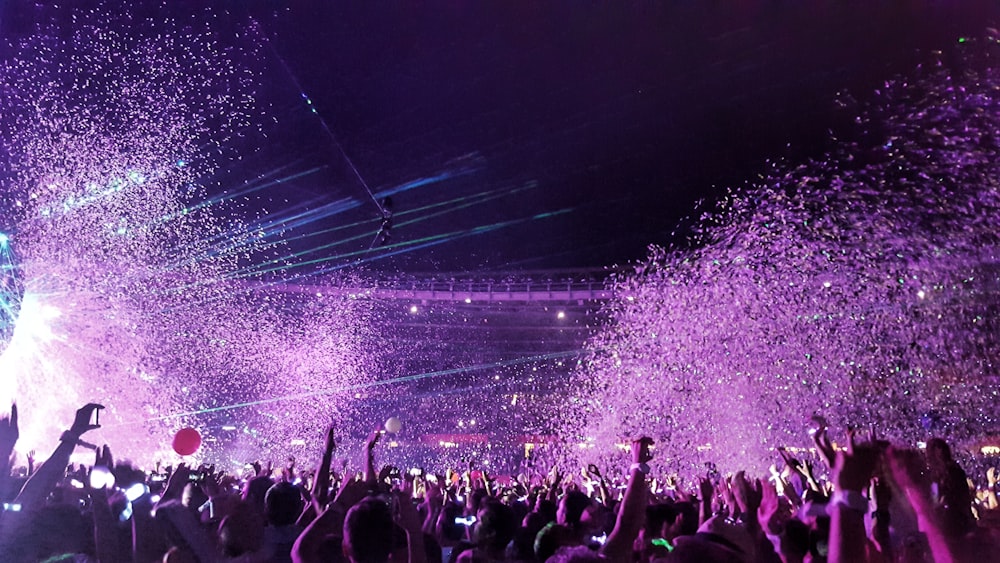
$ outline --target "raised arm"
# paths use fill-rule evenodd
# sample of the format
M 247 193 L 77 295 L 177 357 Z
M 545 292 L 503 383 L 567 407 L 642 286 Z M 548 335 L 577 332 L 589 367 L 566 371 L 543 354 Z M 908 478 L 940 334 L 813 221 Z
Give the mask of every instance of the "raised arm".
M 377 481 L 377 474 L 375 470 L 374 453 L 374 448 L 380 439 L 382 434 L 380 430 L 374 430 L 365 444 L 364 455 L 364 470 L 365 482 L 373 486 Z
M 889 448 L 886 454 L 888 468 L 897 485 L 903 490 L 917 517 L 918 529 L 926 535 L 934 561 L 941 563 L 951 563 L 958 560 L 952 548 L 930 497 L 929 485 L 926 481 L 926 467 L 920 457 L 919 452 Z
M 329 498 L 332 456 L 336 448 L 333 424 L 327 430 L 325 439 L 324 448 L 319 465 L 316 471 L 310 496 L 311 500 L 304 509 L 297 523 L 302 526 L 308 525 L 318 514 L 318 507 L 324 507 L 328 502 Z
M 12 404 L 9 417 L 0 417 L 0 486 L 5 489 L 4 484 L 5 480 L 9 478 L 11 469 L 10 462 L 14 448 L 19 437 L 18 420 L 18 412 L 16 404 Z
M 867 560 L 867 538 L 864 519 L 869 507 L 868 499 L 863 496 L 862 492 L 867 490 L 873 475 L 877 460 L 877 449 L 871 444 L 856 445 L 854 432 L 849 430 L 847 450 L 837 452 L 832 474 L 834 493 L 828 509 L 831 519 L 828 562 L 833 563 L 843 563 L 863 561 Z
M 342 534 L 344 519 L 349 509 L 367 496 L 368 486 L 365 482 L 351 480 L 345 481 L 337 495 L 336 499 L 325 508 L 301 533 L 294 544 L 291 553 L 292 562 L 303 563 L 321 562 L 320 551 L 324 541 L 329 536 L 338 536 Z
M 633 545 L 645 520 L 645 510 L 648 503 L 649 490 L 645 480 L 649 470 L 647 462 L 652 459 L 649 449 L 653 442 L 651 438 L 643 437 L 633 441 L 631 448 L 633 463 L 630 469 L 629 481 L 622 501 L 615 526 L 601 550 L 602 554 L 612 561 L 631 561 Z
M 129 558 L 128 553 L 121 553 L 117 546 L 116 519 L 110 507 L 108 487 L 103 486 L 96 489 L 91 487 L 90 478 L 85 484 L 91 500 L 94 523 L 94 539 L 98 560 L 102 563 L 125 563 Z M 109 446 L 105 445 L 97 450 L 94 468 L 101 467 L 110 474 L 114 466 L 113 459 Z
M 104 407 L 98 404 L 90 403 L 77 410 L 74 422 L 70 429 L 63 433 L 59 444 L 53 453 L 28 480 L 17 497 L 16 502 L 26 506 L 40 506 L 63 475 L 68 464 L 70 457 L 82 435 L 91 430 L 99 428 L 99 424 L 91 423 L 92 418 L 96 420 L 95 414 Z

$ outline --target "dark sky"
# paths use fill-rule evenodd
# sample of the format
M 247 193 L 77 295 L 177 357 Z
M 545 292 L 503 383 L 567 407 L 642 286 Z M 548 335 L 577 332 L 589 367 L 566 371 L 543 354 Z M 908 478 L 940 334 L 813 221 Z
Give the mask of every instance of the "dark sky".
M 715 200 L 724 188 L 752 178 L 767 158 L 801 159 L 823 153 L 830 129 L 844 129 L 847 116 L 835 112 L 835 93 L 846 89 L 863 101 L 881 82 L 930 59 L 929 50 L 952 50 L 960 36 L 979 35 L 999 20 L 1000 4 L 994 1 L 752 1 L 352 2 L 316 0 L 308 2 L 233 2 L 225 12 L 235 27 L 255 19 L 268 43 L 262 92 L 276 120 L 263 147 L 247 149 L 246 170 L 218 180 L 233 183 L 285 165 L 291 171 L 323 170 L 285 179 L 265 195 L 268 210 L 317 209 L 336 200 L 353 200 L 349 211 L 322 217 L 294 230 L 289 249 L 316 263 L 298 271 L 363 263 L 389 272 L 502 271 L 598 268 L 641 258 L 648 244 L 671 242 L 671 233 L 699 199 Z M 369 193 L 393 192 L 393 225 L 387 246 L 369 250 L 381 214 Z M 9 1 L 3 8 L 7 30 L 32 25 L 59 12 Z M 183 2 L 170 4 L 171 12 L 197 12 Z M 369 188 L 354 176 L 345 154 Z
M 275 45 L 370 186 L 386 187 L 434 174 L 454 159 L 473 154 L 481 167 L 470 176 L 401 193 L 393 199 L 397 211 L 480 191 L 537 182 L 537 187 L 421 225 L 393 229 L 393 242 L 565 210 L 561 215 L 531 220 L 381 261 L 390 267 L 414 270 L 538 269 L 600 267 L 643 257 L 647 244 L 669 242 L 671 231 L 700 198 L 716 198 L 722 188 L 752 178 L 768 157 L 802 158 L 823 152 L 830 128 L 841 127 L 846 116 L 835 114 L 834 95 L 845 88 L 863 100 L 879 83 L 928 59 L 930 49 L 950 50 L 960 36 L 982 34 L 1000 12 L 997 2 L 881 2 L 875 1 L 567 2 L 317 2 L 278 12 L 268 28 Z

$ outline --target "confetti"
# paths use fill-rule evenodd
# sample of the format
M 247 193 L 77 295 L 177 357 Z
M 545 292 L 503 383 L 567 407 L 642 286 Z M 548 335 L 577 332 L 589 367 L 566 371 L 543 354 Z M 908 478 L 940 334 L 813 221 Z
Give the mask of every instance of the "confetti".
M 853 106 L 858 114 L 854 140 L 839 140 L 828 155 L 807 163 L 771 162 L 759 180 L 732 191 L 718 209 L 702 216 L 689 249 L 651 248 L 647 261 L 613 280 L 614 299 L 605 310 L 611 321 L 589 343 L 586 365 L 576 376 L 575 408 L 562 413 L 561 431 L 570 441 L 591 440 L 596 446 L 581 452 L 595 459 L 613 459 L 627 437 L 650 434 L 665 451 L 659 463 L 695 474 L 710 460 L 725 470 L 753 467 L 761 471 L 774 461 L 777 446 L 808 446 L 810 419 L 829 420 L 834 434 L 848 427 L 876 427 L 883 436 L 911 444 L 936 434 L 961 442 L 995 430 L 1000 412 L 996 405 L 997 293 L 1000 286 L 1000 230 L 995 219 L 1000 215 L 1000 153 L 1000 77 L 995 46 L 980 48 L 965 44 L 960 74 L 935 61 L 887 84 L 867 107 Z

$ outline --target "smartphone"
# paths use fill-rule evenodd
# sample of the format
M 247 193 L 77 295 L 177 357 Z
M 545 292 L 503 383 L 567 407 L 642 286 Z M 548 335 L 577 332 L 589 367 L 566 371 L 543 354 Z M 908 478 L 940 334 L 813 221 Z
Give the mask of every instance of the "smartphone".
M 456 517 L 454 521 L 455 525 L 471 526 L 475 524 L 477 520 L 476 516 L 472 515 L 466 517 Z
M 93 409 L 92 414 L 93 419 L 92 426 L 100 427 L 99 416 L 100 412 L 104 407 L 97 407 Z

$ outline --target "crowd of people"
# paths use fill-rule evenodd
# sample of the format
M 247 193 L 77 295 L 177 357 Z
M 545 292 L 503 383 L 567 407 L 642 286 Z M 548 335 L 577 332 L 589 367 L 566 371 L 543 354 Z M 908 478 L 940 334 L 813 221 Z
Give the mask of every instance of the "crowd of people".
M 317 468 L 302 470 L 291 460 L 278 468 L 256 463 L 250 473 L 236 477 L 206 466 L 162 468 L 150 473 L 114 460 L 109 446 L 97 447 L 93 465 L 72 466 L 69 459 L 85 433 L 98 427 L 93 416 L 102 406 L 93 404 L 83 406 L 49 458 L 36 468 L 33 457 L 15 472 L 18 417 L 16 406 L 0 423 L 0 490 L 4 509 L 0 516 L 0 561 L 7 562 L 324 562 L 578 562 L 590 561 L 737 562 L 1000 561 L 996 470 L 990 467 L 977 485 L 956 462 L 946 441 L 931 438 L 923 450 L 906 448 L 848 430 L 844 448 L 836 448 L 823 426 L 814 435 L 816 464 L 782 449 L 770 476 L 754 478 L 741 471 L 727 476 L 709 470 L 690 491 L 674 479 L 650 478 L 652 440 L 644 437 L 632 441 L 628 471 L 590 465 L 578 472 L 552 466 L 546 475 L 522 474 L 501 479 L 470 465 L 437 472 L 375 465 L 381 431 L 373 432 L 361 453 L 362 471 L 332 468 L 337 445 L 333 428 L 328 429 Z

